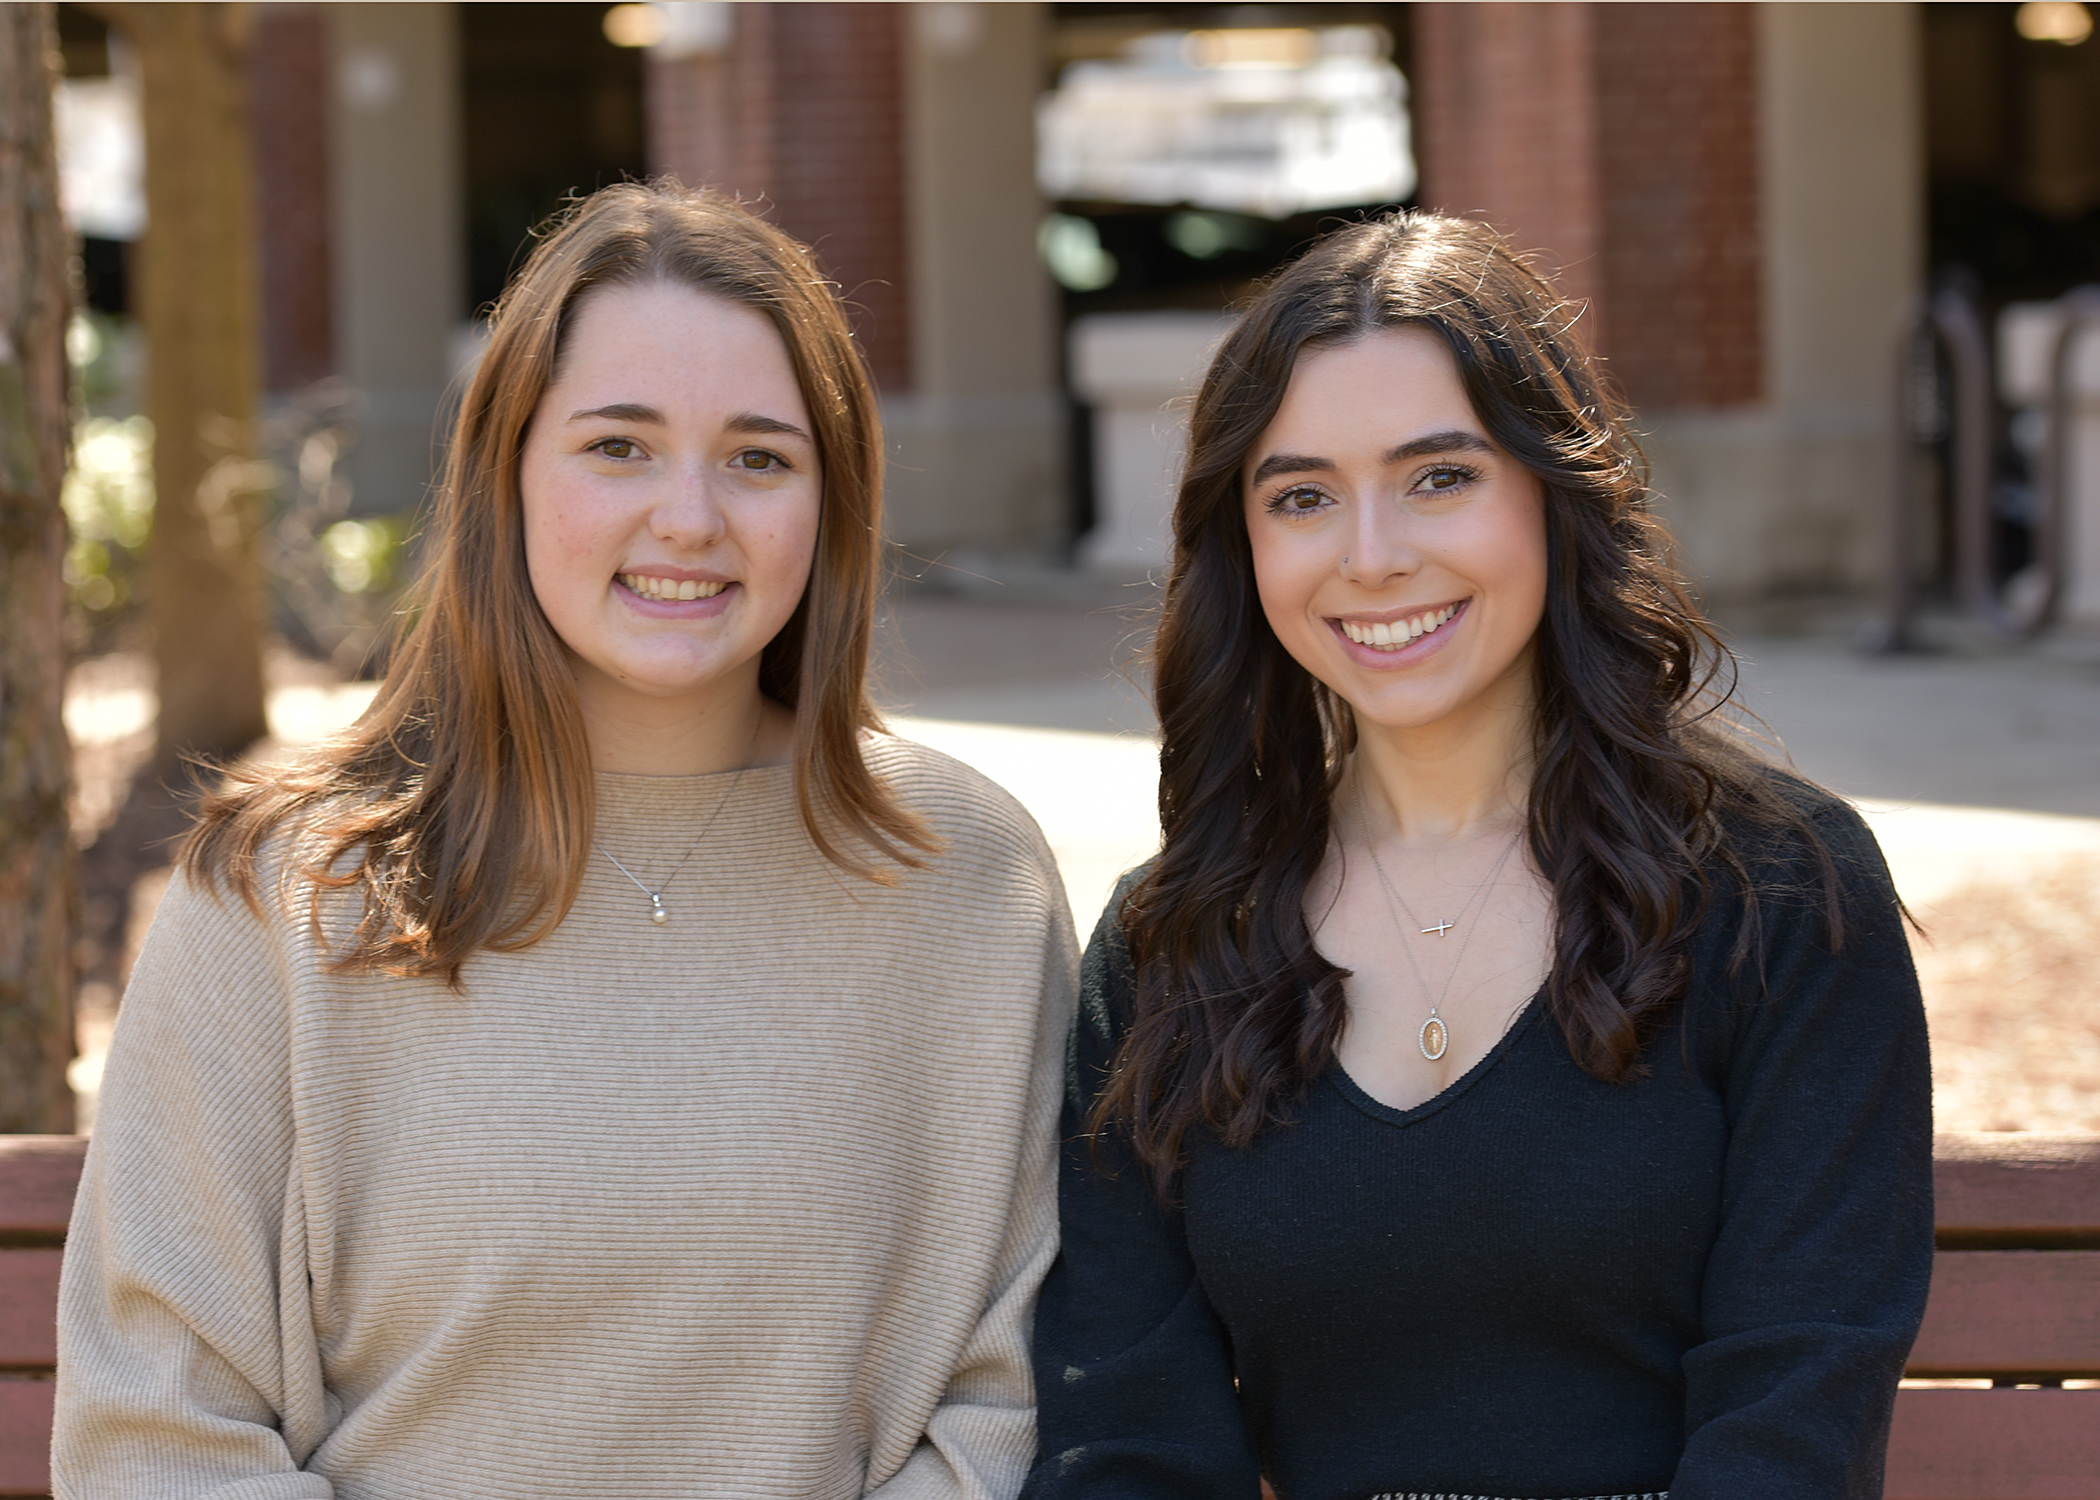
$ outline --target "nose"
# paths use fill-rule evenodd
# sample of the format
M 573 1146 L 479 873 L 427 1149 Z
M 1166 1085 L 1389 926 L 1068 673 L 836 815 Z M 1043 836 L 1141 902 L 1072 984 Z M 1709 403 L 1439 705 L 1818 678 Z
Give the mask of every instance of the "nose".
M 699 551 L 720 540 L 726 532 L 726 516 L 708 468 L 701 461 L 681 466 L 667 477 L 665 490 L 657 496 L 650 515 L 651 531 L 660 540 L 684 550 Z
M 1353 522 L 1345 538 L 1345 551 L 1339 567 L 1343 578 L 1373 590 L 1420 569 L 1423 559 L 1408 517 L 1402 508 L 1375 500 L 1355 507 Z

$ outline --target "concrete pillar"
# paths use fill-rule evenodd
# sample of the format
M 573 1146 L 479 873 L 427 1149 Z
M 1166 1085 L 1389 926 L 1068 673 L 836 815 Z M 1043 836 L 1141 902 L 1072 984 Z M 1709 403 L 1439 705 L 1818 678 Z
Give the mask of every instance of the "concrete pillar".
M 1788 3 L 1756 6 L 1764 389 L 1760 401 L 1732 412 L 1657 412 L 1648 423 L 1657 484 L 1691 570 L 1710 596 L 1722 599 L 1869 589 L 1881 572 L 1896 341 L 1905 310 L 1921 287 L 1925 249 L 1923 139 L 1919 22 L 1915 6 Z
M 334 97 L 331 120 L 334 340 L 338 371 L 360 397 L 360 438 L 342 466 L 359 513 L 386 513 L 421 503 L 432 480 L 456 330 L 465 318 L 463 192 L 459 145 L 456 7 L 450 3 L 387 3 L 323 6 L 333 26 Z
M 1057 552 L 1068 539 L 1064 482 L 1067 417 L 1059 384 L 1057 296 L 1034 248 L 1044 209 L 1035 186 L 1034 104 L 1041 87 L 1047 5 L 942 2 L 912 6 L 906 40 L 907 113 L 905 123 L 914 379 L 910 391 L 885 392 L 884 408 L 893 457 L 890 480 L 892 535 L 921 556 L 954 549 L 1041 558 Z
M 1185 455 L 1188 400 L 1193 397 L 1214 352 L 1233 322 L 1229 314 L 1192 311 L 1093 314 L 1075 321 L 1071 331 L 1071 368 L 1074 390 L 1094 411 L 1094 479 L 1100 519 L 1080 544 L 1080 559 L 1090 571 L 1112 579 L 1140 579 L 1163 571 L 1171 556 L 1171 516 Z

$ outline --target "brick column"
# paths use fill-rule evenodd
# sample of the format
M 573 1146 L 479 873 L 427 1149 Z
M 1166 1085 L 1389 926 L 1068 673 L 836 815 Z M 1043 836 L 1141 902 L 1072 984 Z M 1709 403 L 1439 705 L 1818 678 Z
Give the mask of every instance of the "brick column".
M 331 249 L 328 108 L 333 89 L 327 19 L 316 6 L 268 5 L 257 10 L 251 65 L 251 123 L 256 173 L 256 209 L 261 242 L 260 269 L 265 390 L 274 393 L 293 391 L 335 373 Z
M 1433 4 L 1416 6 L 1417 141 L 1425 204 L 1487 219 L 1558 272 L 1563 289 L 1590 302 L 1588 332 L 1631 399 L 1645 410 L 1704 410 L 1751 405 L 1764 395 L 1755 17 L 1745 4 Z
M 1603 291 L 1601 258 L 1604 246 L 1594 5 L 1570 3 L 1429 3 L 1415 5 L 1415 134 L 1423 204 L 1489 222 L 1541 258 L 1569 294 L 1594 301 Z
M 1608 310 L 1605 341 L 1617 377 L 1635 402 L 1652 409 L 1716 409 L 1755 404 L 1765 392 L 1755 16 L 1746 4 L 1595 4 L 1599 131 L 1605 250 L 1601 295 Z
M 649 154 L 652 170 L 738 194 L 794 236 L 810 244 L 843 289 L 876 378 L 886 392 L 911 388 L 912 358 L 904 160 L 902 7 L 891 3 L 738 4 L 728 47 L 719 54 L 675 58 L 652 55 L 647 69 Z

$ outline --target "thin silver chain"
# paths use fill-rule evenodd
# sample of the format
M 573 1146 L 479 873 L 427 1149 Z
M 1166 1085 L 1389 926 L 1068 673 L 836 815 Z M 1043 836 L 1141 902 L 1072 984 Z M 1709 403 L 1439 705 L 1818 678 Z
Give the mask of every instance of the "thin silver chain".
M 1521 825 L 1504 847 L 1486 879 L 1473 892 L 1457 919 L 1418 930 L 1422 935 L 1434 931 L 1441 937 L 1453 926 L 1463 928 L 1459 949 L 1441 988 L 1433 996 L 1429 1015 L 1418 1030 L 1418 1049 L 1429 1062 L 1440 1061 L 1448 1047 L 1448 1023 L 1441 1017 L 1440 1006 L 1463 963 L 1473 930 L 1469 919 L 1476 906 L 1484 904 L 1486 892 L 1493 887 L 1524 831 Z M 1419 922 L 1391 880 L 1378 857 L 1368 821 L 1367 800 L 1359 772 L 1356 798 L 1360 829 L 1372 864 L 1387 897 L 1389 912 L 1398 928 L 1404 912 L 1407 928 L 1419 928 Z M 1431 994 L 1429 983 L 1403 929 L 1401 946 L 1425 995 Z M 1430 1044 L 1432 1027 L 1437 1034 L 1434 1050 Z
M 650 920 L 659 926 L 669 922 L 669 913 L 663 904 L 662 897 L 706 839 L 751 763 L 764 718 L 764 709 L 762 704 L 742 762 L 700 832 L 671 873 L 653 890 L 637 877 L 594 836 L 592 843 L 651 903 Z

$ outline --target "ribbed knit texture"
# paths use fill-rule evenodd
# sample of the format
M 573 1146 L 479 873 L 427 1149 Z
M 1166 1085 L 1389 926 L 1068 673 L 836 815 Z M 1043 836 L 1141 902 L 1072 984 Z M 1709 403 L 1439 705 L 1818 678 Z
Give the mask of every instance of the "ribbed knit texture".
M 599 839 L 652 886 L 670 873 L 721 802 L 711 833 L 663 896 L 672 922 L 652 926 L 645 896 L 595 854 L 576 905 L 552 937 L 519 953 L 476 955 L 457 994 L 435 981 L 331 975 L 303 916 L 255 916 L 178 878 L 139 958 L 112 1049 L 62 1283 L 55 1488 L 67 1500 L 713 1497 L 1012 1496 L 1034 1450 L 1027 1313 L 1056 1243 L 1052 1142 L 1076 956 L 1063 890 L 1038 829 L 1010 797 L 967 768 L 914 744 L 878 739 L 869 758 L 949 846 L 893 889 L 842 875 L 803 836 L 787 768 L 705 778 L 599 777 Z

